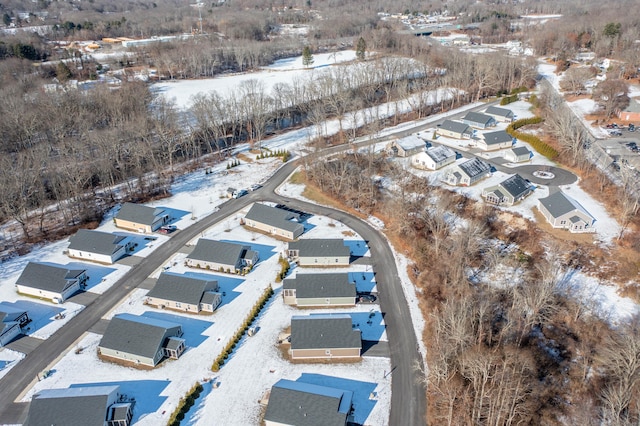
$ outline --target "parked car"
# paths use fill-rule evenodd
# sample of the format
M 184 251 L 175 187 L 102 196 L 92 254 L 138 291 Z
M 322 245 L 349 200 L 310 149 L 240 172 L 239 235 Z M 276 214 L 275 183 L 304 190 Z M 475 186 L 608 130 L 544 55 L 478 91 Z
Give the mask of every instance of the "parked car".
M 622 136 L 622 132 L 619 130 L 613 130 L 609 131 L 609 133 L 611 136 Z
M 254 191 L 258 189 L 262 188 L 262 185 L 258 184 L 254 184 L 252 185 L 251 185 L 249 189 L 250 191 Z
M 629 132 L 634 132 L 635 130 L 635 125 L 633 124 L 629 124 L 628 129 Z
M 246 195 L 248 194 L 248 191 L 244 189 L 243 189 L 235 191 L 232 195 L 232 198 L 236 199 Z

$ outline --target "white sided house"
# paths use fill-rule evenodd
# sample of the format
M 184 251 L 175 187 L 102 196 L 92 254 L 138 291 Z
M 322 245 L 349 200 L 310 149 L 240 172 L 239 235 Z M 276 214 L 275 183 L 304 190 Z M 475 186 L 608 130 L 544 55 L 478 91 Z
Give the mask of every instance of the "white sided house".
M 326 266 L 330 267 L 339 266 L 349 266 L 351 253 L 349 247 L 345 245 L 343 239 L 302 239 L 297 241 L 288 243 L 287 255 L 301 266 Z
M 219 288 L 217 281 L 213 280 L 209 281 L 185 276 L 165 273 L 161 273 L 155 285 L 146 295 L 145 303 L 153 306 L 197 314 L 201 312 L 213 312 L 221 303 L 221 294 L 217 292 Z
M 444 182 L 453 186 L 469 186 L 484 178 L 489 176 L 491 173 L 491 168 L 489 164 L 477 158 L 473 158 L 455 166 L 449 170 L 447 172 L 444 178 Z
M 98 354 L 105 358 L 123 361 L 138 366 L 154 367 L 164 358 L 178 359 L 185 349 L 185 340 L 181 338 L 183 334 L 181 325 L 167 321 L 124 313 L 113 316 L 98 346 Z
M 528 148 L 524 146 L 516 147 L 504 151 L 503 156 L 508 162 L 514 163 L 518 163 L 528 161 L 532 158 L 533 154 Z
M 490 187 L 484 189 L 482 195 L 488 203 L 500 206 L 511 206 L 525 198 L 533 192 L 534 188 L 531 184 L 519 175 L 515 174 L 501 182 L 497 185 Z
M 553 228 L 558 228 L 567 229 L 573 233 L 581 233 L 594 232 L 593 226 L 595 222 L 595 218 L 578 202 L 559 190 L 546 197 L 539 199 L 538 208 L 543 215 Z
M 304 233 L 304 226 L 301 222 L 300 214 L 280 208 L 274 207 L 259 203 L 254 203 L 244 218 L 244 224 L 249 227 L 289 240 L 294 240 Z
M 145 206 L 126 202 L 128 203 L 124 203 L 114 218 L 115 226 L 117 227 L 142 233 L 151 233 L 169 222 L 170 219 L 168 214 L 166 214 L 164 209 Z
M 456 158 L 456 153 L 451 149 L 443 145 L 429 147 L 426 151 L 413 155 L 411 158 L 411 165 L 416 168 L 426 170 L 437 170 L 455 162 Z
M 470 139 L 473 134 L 473 129 L 467 124 L 450 120 L 445 120 L 437 129 L 437 134 L 443 136 L 456 139 Z
M 237 274 L 249 271 L 259 261 L 259 255 L 257 251 L 251 250 L 251 246 L 234 243 L 199 238 L 195 248 L 187 257 L 185 261 L 186 266 L 228 273 Z
M 514 114 L 511 110 L 494 106 L 491 106 L 486 109 L 485 114 L 494 118 L 498 122 L 509 123 L 513 122 L 514 118 Z
M 307 359 L 337 359 L 360 358 L 362 346 L 361 333 L 359 329 L 354 328 L 352 317 L 347 314 L 314 314 L 306 316 L 293 316 L 291 320 L 290 353 L 292 360 Z
M 29 262 L 16 282 L 16 288 L 19 293 L 44 299 L 50 300 L 56 303 L 62 303 L 77 292 L 84 289 L 89 278 L 86 274 L 86 270 L 71 270 L 61 265 L 54 266 L 39 263 Z
M 356 302 L 356 290 L 354 282 L 349 282 L 349 273 L 324 273 L 302 274 L 298 273 L 296 277 L 283 280 L 283 299 L 286 304 L 301 307 L 321 307 L 354 306 Z
M 485 151 L 493 151 L 512 147 L 515 142 L 514 138 L 505 131 L 503 130 L 499 130 L 497 131 L 484 133 L 480 139 L 475 143 L 479 148 Z
M 133 244 L 131 241 L 126 241 L 127 237 L 99 231 L 80 229 L 76 234 L 69 239 L 69 245 L 67 251 L 69 257 L 106 264 L 112 264 L 119 259 L 127 254 Z

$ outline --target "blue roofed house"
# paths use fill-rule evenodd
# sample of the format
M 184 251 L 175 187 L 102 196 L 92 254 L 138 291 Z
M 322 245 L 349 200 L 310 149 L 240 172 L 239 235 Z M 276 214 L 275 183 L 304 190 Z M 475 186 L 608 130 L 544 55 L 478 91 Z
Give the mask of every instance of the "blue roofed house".
M 186 257 L 185 262 L 186 266 L 236 274 L 249 271 L 259 260 L 259 254 L 248 245 L 212 240 L 200 238 L 192 252 Z
M 469 186 L 486 177 L 491 174 L 491 168 L 489 164 L 477 158 L 473 158 L 455 166 L 448 170 L 443 179 L 447 184 L 454 186 Z
M 164 209 L 145 206 L 127 202 L 123 204 L 114 218 L 115 226 L 121 228 L 143 233 L 149 233 L 153 232 L 170 221 L 170 218 Z
M 533 192 L 534 188 L 531 184 L 519 175 L 515 174 L 496 185 L 484 189 L 482 195 L 488 203 L 498 205 L 511 206 L 525 198 Z
M 73 258 L 107 264 L 112 264 L 119 259 L 127 254 L 133 243 L 127 240 L 128 237 L 116 235 L 109 233 L 92 230 L 81 229 L 69 239 L 69 245 L 67 249 L 67 255 Z
M 353 420 L 353 391 L 282 379 L 273 385 L 270 392 L 268 403 L 264 417 L 265 426 L 346 426 L 349 421 Z
M 302 239 L 297 241 L 288 243 L 287 255 L 301 266 L 349 266 L 351 252 L 349 247 L 345 245 L 343 239 Z
M 595 222 L 595 218 L 577 201 L 558 189 L 556 192 L 551 193 L 548 197 L 539 199 L 538 206 L 539 210 L 553 228 L 561 228 L 566 229 L 573 233 L 595 232 L 593 226 Z
M 284 303 L 301 307 L 315 307 L 322 306 L 326 307 L 339 306 L 354 306 L 356 302 L 356 290 L 354 282 L 349 282 L 349 273 L 315 273 L 313 274 L 297 274 L 295 278 L 290 278 L 283 280 L 283 289 L 282 291 Z
M 47 426 L 51 425 L 78 426 L 130 426 L 133 415 L 133 398 L 120 394 L 120 387 L 116 385 L 107 385 L 103 386 L 86 386 L 61 389 L 47 389 L 36 392 L 31 401 L 24 426 Z
M 32 262 L 29 262 L 16 282 L 16 288 L 19 293 L 53 301 L 56 303 L 62 303 L 74 294 L 84 289 L 89 278 L 86 273 L 86 270 L 71 270 L 64 266 L 60 265 L 55 266 Z
M 464 123 L 472 127 L 480 129 L 485 129 L 496 126 L 496 121 L 493 117 L 489 115 L 471 111 L 466 114 L 461 120 Z
M 182 325 L 167 321 L 124 313 L 116 315 L 111 319 L 103 336 L 98 346 L 98 354 L 105 359 L 121 361 L 125 363 L 140 367 L 154 367 L 164 358 L 178 359 L 185 349 L 185 340 L 181 338 L 183 334 Z
M 290 354 L 292 359 L 329 359 L 360 358 L 362 345 L 361 331 L 354 327 L 352 317 L 348 314 L 315 314 L 306 316 L 293 316 L 291 321 Z
M 161 273 L 154 287 L 149 291 L 145 297 L 145 303 L 154 306 L 192 313 L 209 312 L 213 312 L 220 304 L 222 300 L 217 281 L 192 278 L 187 276 Z
M 484 133 L 481 138 L 476 141 L 476 145 L 481 149 L 487 151 L 498 150 L 512 147 L 516 140 L 504 130 L 499 130 L 497 131 Z
M 304 233 L 304 226 L 301 222 L 299 214 L 287 210 L 258 203 L 254 203 L 244 218 L 244 224 L 249 227 L 290 240 L 294 240 Z
M 3 302 L 0 302 L 0 348 L 1 348 L 10 342 L 22 333 L 22 327 L 26 325 L 30 320 L 28 316 L 28 312 L 21 309 L 15 308 Z

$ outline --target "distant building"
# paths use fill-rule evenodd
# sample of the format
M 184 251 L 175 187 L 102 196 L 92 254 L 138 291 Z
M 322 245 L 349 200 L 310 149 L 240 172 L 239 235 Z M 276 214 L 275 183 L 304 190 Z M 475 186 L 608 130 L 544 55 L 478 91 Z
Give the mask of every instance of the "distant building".
M 344 239 L 302 239 L 288 244 L 288 256 L 298 263 L 301 266 L 348 266 L 350 262 L 350 248 L 344 244 Z
M 132 246 L 132 242 L 126 242 L 127 237 L 93 230 L 80 229 L 76 234 L 69 239 L 68 256 L 79 259 L 107 264 L 112 264 L 120 258 L 126 255 L 128 251 Z
M 146 303 L 154 306 L 192 313 L 209 312 L 213 312 L 221 303 L 221 294 L 217 292 L 219 288 L 217 281 L 192 278 L 187 276 L 161 273 L 155 285 L 146 295 Z
M 443 145 L 429 147 L 426 151 L 418 153 L 411 157 L 411 165 L 416 168 L 430 170 L 437 170 L 455 162 L 456 158 L 456 153 L 451 149 Z
M 538 208 L 553 228 L 560 228 L 567 229 L 573 233 L 578 233 L 593 232 L 593 226 L 595 222 L 595 218 L 578 202 L 559 190 L 546 197 L 539 199 Z
M 640 104 L 636 99 L 631 99 L 628 106 L 623 110 L 617 111 L 617 115 L 619 119 L 625 121 L 640 122 Z
M 85 287 L 86 283 L 89 278 L 86 274 L 86 270 L 72 270 L 60 265 L 55 266 L 32 262 L 29 262 L 16 282 L 16 288 L 19 293 L 36 297 L 50 300 L 56 303 L 62 303 L 70 297 Z
M 294 240 L 304 233 L 304 226 L 300 221 L 300 214 L 283 209 L 259 203 L 255 203 L 246 215 L 244 221 L 246 226 L 274 235 L 290 240 Z
M 356 299 L 356 290 L 354 282 L 349 282 L 349 273 L 332 273 L 302 274 L 298 273 L 295 278 L 291 278 L 283 280 L 283 299 L 286 304 L 302 307 L 314 307 L 351 306 L 355 305 Z
M 518 174 L 516 174 L 506 179 L 497 185 L 489 187 L 484 189 L 482 195 L 489 204 L 511 206 L 525 198 L 532 193 L 534 189 L 532 185 Z
M 447 184 L 454 186 L 469 186 L 486 177 L 491 174 L 491 168 L 489 164 L 477 158 L 473 158 L 451 168 L 445 175 L 444 180 Z
M 151 233 L 169 222 L 169 215 L 165 213 L 165 210 L 161 208 L 156 208 L 130 203 L 124 203 L 114 218 L 116 227 L 131 230 L 142 233 Z
M 245 272 L 252 268 L 259 261 L 259 255 L 257 251 L 251 250 L 250 246 L 236 243 L 224 242 L 200 238 L 197 243 L 195 248 L 187 257 L 185 261 L 186 266 L 212 270 L 213 271 L 231 273 L 235 274 Z
M 362 343 L 360 330 L 354 328 L 351 316 L 347 314 L 318 314 L 305 316 L 293 316 L 291 322 L 291 344 L 290 353 L 292 359 L 326 359 L 359 358 L 361 354 Z

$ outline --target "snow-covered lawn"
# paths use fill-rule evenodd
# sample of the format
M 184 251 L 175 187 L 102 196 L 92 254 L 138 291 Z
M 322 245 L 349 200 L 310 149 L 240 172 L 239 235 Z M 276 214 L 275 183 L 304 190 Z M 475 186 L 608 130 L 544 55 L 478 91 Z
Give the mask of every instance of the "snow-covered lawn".
M 15 366 L 20 360 L 24 358 L 25 354 L 6 348 L 0 348 L 0 379 L 9 372 L 9 370 Z

